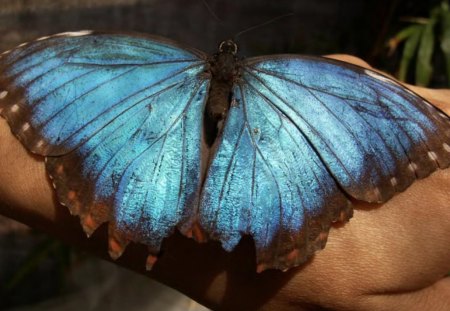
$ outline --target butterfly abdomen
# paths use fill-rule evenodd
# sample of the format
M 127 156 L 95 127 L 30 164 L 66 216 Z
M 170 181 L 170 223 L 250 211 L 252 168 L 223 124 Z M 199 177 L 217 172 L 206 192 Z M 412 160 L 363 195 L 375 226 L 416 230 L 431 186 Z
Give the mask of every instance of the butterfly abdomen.
M 207 144 L 211 146 L 221 129 L 224 120 L 228 112 L 232 95 L 232 89 L 236 78 L 239 74 L 236 53 L 237 48 L 235 43 L 230 40 L 228 40 L 221 43 L 218 53 L 214 54 L 210 59 L 208 72 L 211 76 L 209 92 L 209 97 L 206 106 L 205 121 L 205 135 Z

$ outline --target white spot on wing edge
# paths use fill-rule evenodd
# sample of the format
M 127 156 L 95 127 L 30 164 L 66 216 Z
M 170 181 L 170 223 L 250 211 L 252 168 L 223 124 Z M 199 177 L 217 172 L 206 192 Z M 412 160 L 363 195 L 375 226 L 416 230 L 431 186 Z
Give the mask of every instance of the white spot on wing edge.
M 443 143 L 443 147 L 444 149 L 445 150 L 450 153 L 450 147 L 447 143 Z
M 423 100 L 423 102 L 427 107 L 431 108 L 435 108 L 432 104 L 425 100 Z
M 414 172 L 416 171 L 418 167 L 416 163 L 412 162 L 408 165 L 408 169 L 413 172 Z
M 409 93 L 409 94 L 413 96 L 417 96 L 417 94 L 416 94 L 411 90 L 407 88 L 404 89 Z
M 94 32 L 91 30 L 81 30 L 83 31 L 69 32 L 65 32 L 56 34 L 53 36 L 62 36 L 73 37 L 84 36 L 92 34 Z
M 9 50 L 5 51 L 2 53 L 0 55 L 6 55 L 10 53 L 11 51 L 12 50 Z
M 437 156 L 435 152 L 431 151 L 428 152 L 428 157 L 432 160 L 437 161 Z
M 39 140 L 36 144 L 36 148 L 39 148 L 43 146 L 44 142 L 43 140 Z
M 374 194 L 378 201 L 382 201 L 382 198 L 380 190 L 377 186 L 374 190 Z
M 14 113 L 18 111 L 19 109 L 19 105 L 15 104 L 13 105 L 12 105 L 10 109 L 12 113 L 13 112 Z
M 28 130 L 30 128 L 30 124 L 27 122 L 23 124 L 21 128 L 21 131 L 24 132 Z
M 41 41 L 49 39 L 55 37 L 59 37 L 63 36 L 70 37 L 75 37 L 89 35 L 93 33 L 93 30 L 83 30 L 79 31 L 67 32 L 58 33 L 53 35 L 47 36 L 43 36 L 35 40 L 36 41 Z
M 51 37 L 49 36 L 45 36 L 41 37 L 35 40 L 38 41 L 42 41 L 47 39 Z
M 370 70 L 366 69 L 363 71 L 368 75 L 378 80 L 380 80 L 384 82 L 391 83 L 391 84 L 394 83 L 391 79 L 387 77 Z
M 29 42 L 25 42 L 23 43 L 22 43 L 17 46 L 18 48 L 26 46 L 28 43 Z
M 396 177 L 392 177 L 390 180 L 391 185 L 394 187 L 396 187 L 398 183 L 397 179 Z
M 8 94 L 8 91 L 4 90 L 5 91 L 0 92 L 0 99 L 4 99 Z

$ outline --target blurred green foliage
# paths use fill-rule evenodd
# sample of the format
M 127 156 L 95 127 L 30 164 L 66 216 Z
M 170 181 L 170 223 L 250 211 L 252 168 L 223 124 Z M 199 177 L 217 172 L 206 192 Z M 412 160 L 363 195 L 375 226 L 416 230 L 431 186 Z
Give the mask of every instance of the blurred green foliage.
M 450 87 L 450 13 L 448 0 L 444 0 L 437 6 L 431 9 L 429 18 L 424 18 L 418 17 L 408 18 L 408 21 L 413 24 L 404 28 L 389 40 L 388 44 L 391 54 L 402 44 L 403 51 L 398 72 L 398 79 L 402 81 L 406 81 L 411 62 L 415 60 L 415 84 L 428 87 L 433 73 L 433 58 L 438 53 L 439 47 L 445 58 L 446 68 L 442 68 L 447 78 L 447 83 Z M 439 45 L 438 49 L 435 48 Z
M 37 245 L 28 255 L 17 269 L 12 274 L 9 279 L 5 280 L 2 283 L 0 287 L 0 297 L 7 295 L 13 291 L 19 290 L 22 283 L 27 281 L 27 280 L 37 269 L 43 263 L 50 258 L 52 258 L 52 264 L 58 265 L 58 275 L 54 275 L 50 277 L 51 281 L 59 284 L 58 288 L 62 288 L 65 278 L 66 273 L 70 268 L 73 262 L 75 252 L 69 247 L 53 238 L 45 238 L 42 242 Z
M 0 310 L 5 310 L 14 306 L 25 305 L 31 305 L 38 301 L 59 295 L 65 290 L 68 276 L 74 264 L 82 259 L 81 255 L 59 241 L 36 232 L 28 234 L 31 241 L 37 242 L 35 246 L 29 251 L 27 255 L 17 257 L 18 264 L 11 267 L 11 271 L 4 276 L 0 283 Z

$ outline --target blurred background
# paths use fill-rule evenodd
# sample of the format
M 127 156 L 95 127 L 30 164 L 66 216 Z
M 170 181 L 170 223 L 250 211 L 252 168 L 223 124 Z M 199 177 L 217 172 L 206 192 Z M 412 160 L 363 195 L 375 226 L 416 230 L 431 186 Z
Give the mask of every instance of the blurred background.
M 210 53 L 215 52 L 220 41 L 232 37 L 241 31 L 283 15 L 292 14 L 240 35 L 237 40 L 242 57 L 279 53 L 292 53 L 320 55 L 337 53 L 353 54 L 365 60 L 373 66 L 410 83 L 435 87 L 448 87 L 450 83 L 450 15 L 447 0 L 320 0 L 316 1 L 260 0 L 235 1 L 217 0 L 26 0 L 0 0 L 0 51 L 9 49 L 19 44 L 42 36 L 65 31 L 89 29 L 145 32 L 165 36 Z M 6 218 L 0 218 L 0 310 L 124 310 L 207 310 L 171 289 L 138 275 L 70 248 L 51 238 Z

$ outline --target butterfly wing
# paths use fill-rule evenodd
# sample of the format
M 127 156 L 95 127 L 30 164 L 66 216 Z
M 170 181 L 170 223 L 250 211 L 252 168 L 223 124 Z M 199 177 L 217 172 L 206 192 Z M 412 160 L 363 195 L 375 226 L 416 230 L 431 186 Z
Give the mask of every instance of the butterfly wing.
M 145 243 L 153 254 L 157 254 L 162 240 L 178 226 L 188 231 L 193 209 L 197 202 L 200 182 L 200 161 L 202 117 L 209 81 L 204 75 L 205 56 L 200 52 L 183 48 L 169 41 L 157 38 L 105 33 L 77 32 L 42 38 L 5 53 L 0 60 L 0 105 L 1 113 L 8 121 L 14 134 L 33 152 L 47 157 L 46 165 L 61 203 L 68 206 L 72 213 L 80 216 L 85 231 L 90 234 L 103 222 L 110 221 L 110 252 L 113 257 L 119 256 L 129 240 Z
M 331 222 L 351 218 L 351 211 L 347 197 L 370 202 L 384 202 L 407 187 L 417 178 L 425 177 L 438 168 L 448 167 L 450 162 L 450 127 L 449 118 L 418 96 L 391 79 L 361 67 L 323 58 L 288 56 L 250 58 L 242 64 L 242 74 L 234 90 L 234 97 L 221 141 L 204 185 L 200 210 L 201 224 L 228 249 L 233 249 L 243 234 L 251 234 L 255 242 L 259 270 L 273 267 L 285 269 L 304 262 L 316 249 L 323 247 Z

